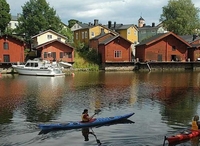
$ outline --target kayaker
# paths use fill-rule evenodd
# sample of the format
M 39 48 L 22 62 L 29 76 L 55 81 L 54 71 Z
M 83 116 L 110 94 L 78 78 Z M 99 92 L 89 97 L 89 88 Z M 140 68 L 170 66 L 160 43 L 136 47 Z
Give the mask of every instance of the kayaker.
M 193 117 L 192 124 L 192 130 L 196 130 L 200 129 L 199 117 L 200 116 L 196 115 Z
M 83 114 L 82 112 L 82 116 L 81 119 L 82 117 L 82 122 L 89 122 L 91 120 L 93 120 L 91 119 L 95 116 L 96 112 L 93 116 L 90 117 L 88 113 L 88 109 L 84 109 Z

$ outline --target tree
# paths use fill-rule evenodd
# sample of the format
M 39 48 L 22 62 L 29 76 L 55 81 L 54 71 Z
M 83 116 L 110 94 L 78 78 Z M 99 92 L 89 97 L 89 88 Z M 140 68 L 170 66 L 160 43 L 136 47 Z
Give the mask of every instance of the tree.
M 25 40 L 29 42 L 30 45 L 30 41 L 31 37 L 43 31 L 50 29 L 56 32 L 57 32 L 61 31 L 63 26 L 59 17 L 59 16 L 56 15 L 56 11 L 52 8 L 50 8 L 49 3 L 46 2 L 46 0 L 31 0 L 27 2 L 22 7 L 22 14 L 18 19 L 19 24 L 17 28 L 18 35 L 19 34 L 24 34 L 25 36 Z
M 161 21 L 163 22 L 163 26 L 169 31 L 176 33 L 174 34 L 183 35 L 192 34 L 196 33 L 196 30 L 200 28 L 200 21 L 198 13 L 200 12 L 198 8 L 195 7 L 191 0 L 169 0 L 168 5 L 163 7 L 163 14 L 161 14 L 160 21 Z
M 74 24 L 79 23 L 79 21 L 74 19 L 70 19 L 69 21 L 68 19 L 68 27 L 71 28 Z
M 0 33 L 5 33 L 7 27 L 9 22 L 11 21 L 11 16 L 9 12 L 10 12 L 10 7 L 8 3 L 7 4 L 6 0 L 0 0 Z

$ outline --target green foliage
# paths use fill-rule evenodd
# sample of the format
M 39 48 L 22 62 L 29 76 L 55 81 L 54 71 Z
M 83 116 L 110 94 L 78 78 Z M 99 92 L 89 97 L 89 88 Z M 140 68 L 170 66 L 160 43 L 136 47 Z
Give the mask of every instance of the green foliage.
M 57 32 L 61 31 L 63 26 L 60 19 L 56 14 L 56 11 L 52 8 L 50 8 L 49 3 L 46 2 L 46 0 L 30 0 L 23 5 L 25 6 L 22 6 L 22 14 L 18 19 L 19 24 L 17 28 L 18 35 L 19 34 L 25 34 L 26 41 L 29 41 L 32 36 L 36 35 L 42 31 L 46 31 L 46 30 L 50 29 L 56 32 Z
M 198 14 L 200 12 L 198 8 L 195 7 L 191 0 L 169 0 L 168 5 L 163 7 L 163 14 L 161 14 L 160 21 L 164 22 L 163 23 L 163 26 L 169 31 L 176 33 L 174 34 L 183 35 L 192 34 L 196 33 L 196 29 L 200 29 L 200 20 Z
M 73 43 L 73 33 L 70 28 L 66 27 L 68 28 L 64 28 L 64 26 L 61 31 L 58 33 L 62 34 L 62 35 L 67 37 L 69 39 L 67 40 L 69 43 Z
M 8 3 L 7 4 L 6 0 L 0 0 L 0 33 L 5 33 L 6 27 L 7 27 L 9 22 L 10 22 L 11 18 L 11 15 L 9 14 L 10 12 L 10 7 Z
M 79 22 L 79 21 L 74 19 L 70 19 L 68 22 L 68 27 L 70 28 L 75 24 Z

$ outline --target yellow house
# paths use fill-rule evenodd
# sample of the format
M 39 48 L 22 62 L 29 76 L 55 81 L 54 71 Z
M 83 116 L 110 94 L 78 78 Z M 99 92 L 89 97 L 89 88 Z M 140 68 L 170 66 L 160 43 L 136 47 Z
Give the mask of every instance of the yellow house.
M 108 21 L 108 25 L 106 25 L 104 26 L 112 30 L 113 30 L 118 33 L 119 33 L 120 36 L 128 40 L 133 43 L 137 43 L 138 41 L 138 31 L 139 31 L 137 27 L 133 24 L 125 24 L 127 25 L 120 24 L 116 24 L 116 22 L 113 23 L 113 25 L 111 21 Z
M 43 44 L 47 42 L 51 42 L 50 41 L 58 39 L 60 41 L 64 43 L 66 43 L 68 39 L 68 38 L 52 30 L 48 30 L 43 32 L 42 32 L 32 37 L 33 42 L 31 47 L 34 48 L 38 46 L 39 45 Z
M 96 18 L 94 21 L 94 24 L 90 23 L 89 22 L 88 26 L 74 31 L 74 43 L 77 44 L 80 42 L 85 44 L 87 47 L 89 44 L 89 40 L 95 37 L 96 36 L 100 35 L 102 33 L 112 33 L 116 34 L 118 33 L 114 32 L 106 27 L 100 24 L 98 24 L 98 20 Z
M 120 36 L 121 36 L 133 43 L 137 43 L 138 41 L 138 30 L 136 26 L 132 24 L 130 25 L 123 25 L 120 27 L 114 30 L 120 34 Z

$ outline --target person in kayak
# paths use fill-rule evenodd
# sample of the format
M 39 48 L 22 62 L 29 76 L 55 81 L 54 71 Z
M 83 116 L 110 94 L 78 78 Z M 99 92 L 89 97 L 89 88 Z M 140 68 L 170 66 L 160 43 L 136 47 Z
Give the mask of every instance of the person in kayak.
M 197 115 L 195 115 L 192 120 L 192 130 L 196 130 L 200 129 L 200 127 L 199 116 Z
M 88 113 L 88 109 L 84 109 L 83 114 L 82 112 L 82 116 L 81 119 L 82 117 L 82 122 L 87 122 L 91 121 L 96 114 L 96 113 L 92 116 L 90 117 Z

